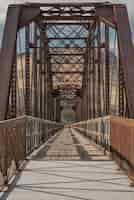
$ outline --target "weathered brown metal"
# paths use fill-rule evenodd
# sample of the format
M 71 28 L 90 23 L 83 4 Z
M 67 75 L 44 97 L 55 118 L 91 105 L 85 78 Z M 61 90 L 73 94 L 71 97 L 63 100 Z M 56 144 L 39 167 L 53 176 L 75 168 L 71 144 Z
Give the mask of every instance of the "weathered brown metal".
M 97 91 L 98 89 L 97 94 L 97 98 L 98 112 L 98 116 L 99 118 L 102 114 L 101 105 L 101 86 L 102 88 L 101 81 L 101 51 L 99 47 L 100 47 L 101 43 L 101 31 L 100 22 L 98 22 L 97 27 L 98 25 L 97 36 L 97 43 L 98 47 L 97 52 L 97 60 L 98 58 L 97 70 L 98 82 Z
M 67 53 L 49 53 L 49 56 L 63 56 L 61 55 L 66 56 L 84 56 L 86 54 L 82 53 L 69 53 L 71 54 Z
M 55 3 L 57 2 L 53 3 L 38 3 L 28 2 L 30 3 L 26 3 L 23 5 L 30 7 L 48 7 L 46 8 L 51 7 L 58 7 L 56 8 L 63 7 L 79 7 L 77 8 L 82 7 L 91 7 L 95 6 L 94 7 L 104 6 L 108 5 L 106 6 L 113 5 L 109 2 L 59 2 Z
M 25 29 L 26 37 L 25 52 L 26 50 L 25 55 L 25 88 L 26 92 L 25 97 L 25 111 L 26 115 L 30 115 L 31 113 L 31 109 L 30 94 L 30 50 L 29 46 L 30 36 L 30 28 L 28 24 Z
M 21 11 L 21 7 L 15 6 L 17 7 L 9 7 L 6 21 L 5 26 L 3 37 L 1 52 L 0 59 L 0 72 L 1 70 L 0 77 L 0 116 L 0 120 L 4 120 L 5 118 L 7 107 L 8 102 L 9 84 L 11 76 L 12 68 L 13 64 L 14 54 L 16 43 L 17 34 L 19 22 L 19 19 Z M 11 30 L 12 28 L 12 32 Z
M 37 50 L 35 47 L 33 54 L 33 60 L 34 74 L 34 116 L 37 117 L 38 117 L 38 96 L 37 81 Z M 34 31 L 34 45 L 37 46 L 37 25 L 35 22 Z
M 9 84 L 13 63 L 15 47 L 16 46 L 17 32 L 21 24 L 22 25 L 19 20 L 22 20 L 24 24 L 25 18 L 26 20 L 26 15 L 23 15 L 22 8 L 24 7 L 21 5 L 11 5 L 10 7 L 9 5 L 7 16 L 4 33 L 2 44 L 1 53 L 1 64 L 0 62 L 1 70 L 1 80 L 0 89 L 2 92 L 0 96 L 0 120 L 4 119 L 6 114 L 7 106 L 8 102 Z M 33 19 L 33 16 L 30 17 L 29 20 Z M 25 17 L 24 21 L 23 20 L 22 17 Z M 12 27 L 12 33 L 11 30 L 11 25 Z M 5 78 L 3 79 L 2 77 L 4 76 Z M 35 14 L 34 12 L 34 16 L 35 18 Z M 31 12 L 29 15 L 30 16 Z M 21 19 L 19 18 L 21 17 Z M 27 20 L 27 24 L 28 22 Z M 28 17 L 27 19 L 28 20 Z
M 19 27 L 22 28 L 22 27 L 27 25 L 31 22 L 35 20 L 36 20 L 37 17 L 40 16 L 41 13 L 40 8 L 37 8 L 27 7 L 23 5 L 22 8 L 22 12 L 20 18 Z
M 92 59 L 92 71 L 93 69 L 92 78 L 92 117 L 95 118 L 96 116 L 96 108 L 95 103 L 96 105 L 96 99 L 95 95 L 96 91 L 95 88 L 96 90 L 95 85 L 96 80 L 95 82 L 96 78 L 96 72 L 95 57 L 95 51 L 96 50 L 92 49 L 92 55 L 91 53 Z M 93 43 L 94 45 L 94 40 Z
M 85 37 L 50 37 L 49 36 L 48 41 L 53 40 L 87 40 L 87 38 Z
M 53 71 L 50 73 L 55 74 L 83 74 L 83 72 L 81 71 Z
M 7 175 L 7 170 L 10 166 L 12 160 L 13 160 L 18 164 L 19 161 L 25 159 L 25 136 L 26 138 L 25 131 L 25 119 L 20 119 L 16 120 L 10 120 L 3 122 L 0 123 L 0 152 L 1 156 L 0 163 L 0 167 L 4 176 L 6 177 Z
M 133 68 L 134 60 L 134 50 L 133 45 L 131 32 L 130 27 L 129 20 L 126 7 L 119 5 L 121 6 L 116 5 L 115 7 L 114 5 L 114 13 L 117 26 L 117 28 L 119 44 L 121 59 L 123 67 L 125 83 L 127 95 L 128 105 L 130 112 L 130 117 L 133 118 L 134 116 L 134 87 L 131 86 L 134 84 L 133 73 L 134 75 L 134 66 Z
M 113 5 L 107 6 L 108 5 L 104 6 L 106 5 L 98 7 L 96 9 L 96 14 L 95 12 L 96 16 L 98 16 L 99 17 L 101 21 L 103 21 L 109 26 L 111 26 L 115 28 L 116 27 L 115 24 L 115 20 L 113 10 Z
M 17 113 L 17 55 L 16 57 L 17 52 L 15 50 L 14 63 L 12 67 L 12 71 L 11 86 L 11 118 L 15 118 Z
M 38 118 L 34 118 L 26 116 L 22 116 L 22 117 L 17 118 L 0 122 L 0 156 L 1 154 L 0 161 L 0 169 L 4 177 L 6 182 L 7 182 L 8 178 L 12 178 L 8 176 L 8 170 L 11 166 L 13 160 L 16 164 L 17 170 L 20 165 L 20 161 L 24 161 L 29 154 L 38 147 L 47 139 L 51 136 L 52 136 L 52 133 L 62 127 L 62 125 L 54 122 L 49 121 L 41 120 Z M 36 130 L 36 135 L 34 134 L 35 132 Z
M 83 121 L 76 123 L 75 122 L 72 126 L 85 135 L 95 142 L 98 143 L 103 146 L 104 150 L 106 148 L 110 153 L 111 157 L 117 162 L 120 168 L 124 169 L 127 173 L 129 177 L 133 182 L 134 170 L 134 120 L 132 119 L 127 119 L 119 117 L 108 116 L 106 117 L 98 118 L 93 120 Z M 104 136 L 101 140 L 100 137 L 101 133 L 103 132 Z M 102 125 L 103 123 L 103 129 L 99 129 Z
M 48 16 L 44 16 L 44 20 L 47 21 L 52 21 L 56 20 L 57 21 L 61 21 L 61 20 L 62 19 L 62 21 L 69 21 L 71 20 L 76 21 L 74 20 L 82 21 L 80 20 L 94 21 L 98 19 L 98 17 L 94 16 L 79 16 L 75 15 L 77 16 L 62 16 L 63 17 L 61 18 L 61 16 Z
M 110 101 L 110 95 L 109 97 L 110 93 L 110 57 L 109 52 L 110 54 L 109 44 L 109 40 L 110 42 L 109 37 L 109 28 L 106 24 L 105 27 L 105 90 L 106 88 L 105 95 L 106 93 L 105 100 L 105 107 L 106 105 L 105 110 L 105 114 L 108 115 L 109 115 Z
M 40 62 L 39 67 L 39 84 L 40 90 L 39 88 L 40 92 L 40 106 L 39 117 L 42 118 L 43 118 L 43 75 L 42 77 L 43 74 L 42 73 L 43 65 L 42 62 L 43 64 L 42 59 L 42 52 L 43 44 L 41 40 L 41 38 L 39 41 L 40 45 L 39 54 L 39 58 Z
M 47 67 L 48 53 L 47 38 L 45 34 L 45 38 L 46 38 L 44 41 L 44 106 L 45 104 L 44 109 L 44 119 L 47 119 Z
M 123 164 L 126 159 L 128 165 L 129 163 L 130 165 L 130 166 L 134 167 L 134 130 L 134 120 L 124 119 L 126 118 L 111 117 L 110 120 L 110 141 L 113 157 L 115 154 L 118 161 L 118 164 L 120 164 L 120 167 L 124 168 L 123 165 Z M 128 167 L 127 168 L 128 170 Z
M 124 74 L 121 60 L 120 53 L 119 54 L 119 116 L 123 116 L 124 114 L 124 89 L 125 85 L 124 80 Z
M 34 102 L 35 113 L 39 112 L 40 117 L 52 118 L 53 108 L 49 104 L 53 104 L 52 89 L 59 89 L 66 90 L 67 87 L 75 88 L 74 95 L 77 89 L 83 89 L 83 119 L 89 117 L 89 111 L 90 113 L 90 117 L 96 117 L 104 114 L 101 107 L 102 105 L 101 98 L 103 89 L 103 98 L 105 106 L 105 113 L 109 115 L 110 109 L 109 110 L 110 102 L 109 97 L 110 89 L 109 91 L 110 85 L 109 77 L 110 73 L 109 46 L 109 26 L 117 28 L 121 61 L 123 68 L 123 74 L 125 81 L 122 92 L 122 99 L 126 98 L 125 102 L 131 112 L 132 117 L 134 110 L 134 91 L 131 86 L 133 82 L 131 75 L 133 71 L 132 64 L 134 63 L 133 56 L 133 48 L 130 30 L 126 8 L 122 5 L 117 5 L 106 3 L 42 3 L 27 3 L 29 4 L 15 5 L 10 6 L 5 30 L 6 35 L 3 41 L 2 53 L 1 54 L 2 72 L 4 72 L 4 77 L 8 73 L 6 80 L 7 85 L 5 87 L 5 81 L 1 81 L 0 89 L 4 90 L 4 97 L 0 98 L 0 110 L 2 110 L 2 119 L 4 119 L 7 108 L 7 102 L 9 91 L 9 81 L 11 78 L 11 74 L 13 63 L 13 59 L 17 36 L 17 32 L 20 27 L 27 26 L 33 21 L 38 24 L 38 33 L 34 33 L 36 36 L 36 40 L 33 44 L 30 40 L 28 30 L 26 32 L 26 66 L 26 77 L 25 92 L 26 114 L 31 114 L 30 101 Z M 102 75 L 105 80 L 105 89 L 101 81 L 101 49 L 105 50 L 105 71 Z M 78 32 L 72 29 L 69 33 L 59 26 L 61 23 L 63 27 L 67 26 L 70 27 L 76 24 L 83 28 L 78 31 Z M 101 43 L 101 32 L 100 23 L 104 23 L 106 28 L 105 33 L 105 43 Z M 14 30 L 11 37 L 8 38 L 9 26 L 13 19 L 15 20 Z M 34 51 L 33 61 L 33 65 L 30 69 L 30 56 L 31 51 Z M 89 32 L 91 43 L 89 46 L 89 54 L 87 50 L 88 42 L 88 30 L 90 24 Z M 31 75 L 34 71 L 34 86 L 31 85 Z M 125 33 L 121 17 L 123 17 L 127 31 L 127 33 Z M 56 45 L 51 42 L 55 42 L 64 40 L 62 44 Z M 78 40 L 84 40 L 84 46 L 79 45 Z M 73 70 L 67 69 L 68 65 L 72 66 Z M 34 100 L 31 94 L 34 88 Z M 9 61 L 5 61 L 7 56 L 10 57 Z M 51 38 L 46 36 L 49 35 L 49 31 L 51 32 Z M 43 45 L 38 44 L 39 39 Z M 53 25 L 53 30 L 52 32 L 50 30 Z M 81 19 L 84 24 L 80 24 Z M 42 54 L 44 54 L 44 59 L 42 59 Z M 9 44 L 7 39 L 11 40 Z M 2 103 L 6 101 L 6 105 Z M 96 31 L 98 28 L 98 35 Z M 38 51 L 40 55 L 38 58 Z

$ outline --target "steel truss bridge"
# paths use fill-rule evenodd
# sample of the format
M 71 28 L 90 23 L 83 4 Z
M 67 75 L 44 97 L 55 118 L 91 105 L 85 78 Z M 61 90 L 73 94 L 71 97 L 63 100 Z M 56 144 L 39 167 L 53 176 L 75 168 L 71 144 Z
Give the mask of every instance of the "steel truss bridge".
M 56 197 L 64 199 L 102 199 L 116 199 L 118 198 L 131 200 L 134 196 L 134 189 L 129 187 L 129 180 L 132 187 L 134 183 L 134 77 L 134 51 L 131 32 L 127 10 L 125 4 L 115 4 L 108 2 L 59 2 L 55 3 L 30 3 L 9 5 L 5 25 L 0 56 L 0 175 L 0 191 L 7 189 L 6 193 L 0 193 L 3 200 L 7 198 L 11 200 L 18 199 L 55 199 Z M 17 170 L 23 170 L 20 180 L 18 180 L 18 175 Z M 39 181 L 48 180 L 48 188 L 43 182 L 41 187 Z M 90 187 L 91 181 L 96 190 L 96 194 L 93 193 L 94 189 Z M 76 188 L 77 182 L 85 184 Z M 11 184 L 8 183 L 15 174 L 15 176 Z M 30 160 L 27 165 L 26 159 Z M 62 162 L 57 162 L 57 160 L 62 160 Z M 117 171 L 117 165 L 120 171 Z M 90 162 L 85 163 L 85 160 Z M 125 179 L 122 184 L 122 179 Z M 52 185 L 49 185 L 52 180 Z

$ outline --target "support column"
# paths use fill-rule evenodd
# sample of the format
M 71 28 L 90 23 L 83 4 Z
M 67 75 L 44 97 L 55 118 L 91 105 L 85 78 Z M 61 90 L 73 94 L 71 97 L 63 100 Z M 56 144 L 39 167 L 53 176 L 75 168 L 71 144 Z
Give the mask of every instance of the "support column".
M 96 76 L 96 72 L 95 57 L 95 48 L 93 48 L 92 51 L 92 108 L 93 106 L 92 113 L 92 117 L 95 118 L 96 116 L 96 111 L 95 106 L 96 108 L 95 103 L 96 105 L 95 92 L 95 88 Z M 95 45 L 93 40 L 93 47 Z
M 42 100 L 43 96 L 42 94 L 43 90 L 42 85 L 43 84 L 42 75 L 42 69 L 43 71 L 42 66 L 42 42 L 40 38 L 40 42 L 39 57 L 39 78 L 40 92 L 40 113 L 39 111 L 40 118 L 43 118 L 42 110 L 43 110 L 42 104 L 43 102 L 43 98 Z
M 34 73 L 34 116 L 37 117 L 38 117 L 38 98 L 37 83 L 37 47 L 36 49 L 37 45 L 37 26 L 35 23 L 34 32 L 34 44 L 35 46 L 33 55 L 33 59 Z
M 105 111 L 106 115 L 109 115 L 110 113 L 110 95 L 109 97 L 110 91 L 110 61 L 109 52 L 110 54 L 109 47 L 109 41 L 110 43 L 109 36 L 109 28 L 106 24 L 105 26 L 105 88 L 106 92 L 105 92 L 106 94 L 105 105 L 106 103 L 105 107 Z
M 26 36 L 26 40 L 25 49 L 26 50 L 25 55 L 25 113 L 26 115 L 30 115 L 31 113 L 31 108 L 30 104 L 31 106 L 30 97 L 30 50 L 29 46 L 30 40 L 30 28 L 28 24 L 25 29 Z
M 14 63 L 12 69 L 12 79 L 11 83 L 12 81 L 11 86 L 11 117 L 14 118 L 16 117 L 17 113 L 17 81 L 16 83 L 17 79 L 17 63 L 16 56 L 16 52 L 15 50 Z
M 102 116 L 101 103 L 101 47 L 100 49 L 101 43 L 101 32 L 100 27 L 100 23 L 98 20 L 98 26 L 97 41 L 97 60 L 98 74 L 98 84 L 97 91 L 98 89 L 97 96 L 97 101 L 98 113 L 98 117 Z

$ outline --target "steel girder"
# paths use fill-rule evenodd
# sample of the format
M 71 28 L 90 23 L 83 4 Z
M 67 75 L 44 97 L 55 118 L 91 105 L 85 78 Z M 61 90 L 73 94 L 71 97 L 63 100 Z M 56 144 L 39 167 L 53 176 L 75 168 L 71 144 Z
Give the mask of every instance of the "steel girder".
M 134 55 L 133 57 L 134 52 L 131 34 L 127 10 L 125 5 L 104 3 L 65 3 L 49 4 L 29 3 L 27 4 L 17 5 L 13 5 L 9 6 L 8 10 L 3 39 L 0 57 L 0 71 L 1 69 L 0 78 L 0 120 L 6 119 L 5 118 L 7 107 L 11 75 L 12 68 L 18 30 L 32 21 L 40 22 L 42 20 L 55 20 L 55 19 L 64 21 L 65 20 L 87 20 L 92 21 L 99 20 L 105 22 L 108 26 L 116 28 L 118 35 L 118 39 L 120 52 L 121 62 L 123 68 L 128 105 L 130 117 L 134 117 L 134 81 L 133 77 L 134 71 Z M 90 8 L 93 7 L 93 9 Z

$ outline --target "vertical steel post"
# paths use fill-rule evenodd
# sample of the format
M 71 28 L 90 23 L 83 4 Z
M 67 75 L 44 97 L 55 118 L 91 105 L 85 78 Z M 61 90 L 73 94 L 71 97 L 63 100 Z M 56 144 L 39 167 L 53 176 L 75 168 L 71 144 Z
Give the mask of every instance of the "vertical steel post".
M 17 67 L 16 52 L 16 48 L 15 50 L 14 59 L 12 69 L 10 82 L 10 86 L 8 98 L 8 104 L 6 116 L 6 119 L 15 118 L 17 114 L 17 81 L 16 83 L 17 79 Z
M 120 49 L 119 51 L 119 116 L 123 116 L 124 114 L 124 83 L 125 85 L 124 80 L 124 74 L 122 65 L 121 60 L 120 53 Z
M 92 117 L 95 118 L 96 116 L 96 102 L 95 93 L 96 87 L 95 89 L 96 76 L 96 72 L 95 57 L 95 48 L 92 48 L 92 62 L 91 60 L 92 64 L 92 102 L 93 110 Z M 95 45 L 95 41 L 93 41 L 93 47 Z
M 40 113 L 39 111 L 40 115 L 39 113 L 40 117 L 40 118 L 44 117 L 42 115 L 42 101 L 43 103 L 42 99 L 43 95 L 42 94 L 43 89 L 42 88 L 43 81 L 42 78 L 42 42 L 40 38 L 40 43 L 39 56 L 39 81 L 40 85 L 39 83 L 40 87 Z
M 12 78 L 11 85 L 12 83 L 11 88 L 11 117 L 14 118 L 16 117 L 17 112 L 16 108 L 17 110 L 17 83 L 16 85 L 17 77 L 17 62 L 16 58 L 17 60 L 16 53 L 17 53 L 15 50 L 14 63 L 12 69 Z
M 125 84 L 127 99 L 129 111 L 129 117 L 134 118 L 134 89 L 133 84 L 134 86 L 134 80 L 133 76 L 134 72 L 134 49 L 133 44 L 131 31 L 127 9 L 125 5 L 115 5 L 114 8 L 114 17 L 116 22 L 117 28 L 118 39 L 120 52 L 121 59 L 124 75 Z
M 26 39 L 25 48 L 26 52 L 25 53 L 25 113 L 26 115 L 30 115 L 31 113 L 30 104 L 31 106 L 30 97 L 30 51 L 29 47 L 30 37 L 30 27 L 28 24 L 25 28 Z
M 1 71 L 0 76 L 0 114 L 0 120 L 4 120 L 5 119 L 8 105 L 8 98 L 9 94 L 10 82 L 12 70 L 14 55 L 16 43 L 17 33 L 18 29 L 19 19 L 22 7 L 20 6 L 9 6 L 6 19 L 3 37 L 1 49 L 0 58 L 0 67 Z
M 106 24 L 105 27 L 105 81 L 106 87 L 105 85 L 106 92 L 105 90 L 106 95 L 106 99 L 105 102 L 106 100 L 105 111 L 106 115 L 109 115 L 110 113 L 110 96 L 109 98 L 110 90 L 110 64 L 109 49 L 109 28 Z
M 89 34 L 88 38 L 87 53 L 87 59 L 86 57 L 87 61 L 87 117 L 88 119 L 91 118 L 91 105 L 92 107 L 91 102 L 91 73 L 90 75 L 91 67 L 91 39 L 90 28 L 90 24 L 88 27 L 89 33 L 87 34 Z
M 34 74 L 34 116 L 37 117 L 38 115 L 38 98 L 37 83 L 37 47 L 36 49 L 37 45 L 37 26 L 35 22 L 34 29 L 34 47 L 35 45 L 33 56 L 33 60 Z
M 97 62 L 98 66 L 97 65 L 98 69 L 98 85 L 97 90 L 98 88 L 97 97 L 98 102 L 97 100 L 98 113 L 98 117 L 102 115 L 101 104 L 101 86 L 102 88 L 101 81 L 101 70 L 103 70 L 99 68 L 101 68 L 101 47 L 100 49 L 101 41 L 101 34 L 100 25 L 100 21 L 98 21 L 97 25 L 98 25 L 97 40 L 97 60 L 98 64 Z

